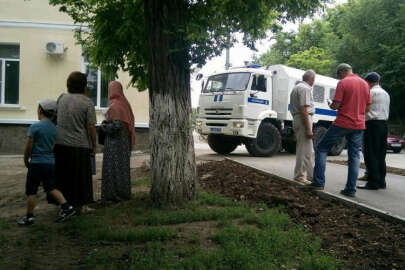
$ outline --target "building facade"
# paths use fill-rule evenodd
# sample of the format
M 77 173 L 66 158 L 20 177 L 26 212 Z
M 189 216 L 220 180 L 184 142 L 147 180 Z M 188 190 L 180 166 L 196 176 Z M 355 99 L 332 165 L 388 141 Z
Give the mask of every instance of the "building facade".
M 63 13 L 59 12 L 57 7 L 50 6 L 47 0 L 0 0 L 0 154 L 15 154 L 22 153 L 28 127 L 37 120 L 37 113 L 38 101 L 45 98 L 57 99 L 62 93 L 66 92 L 66 79 L 70 72 L 78 70 L 87 74 L 88 78 L 89 94 L 95 105 L 98 123 L 104 120 L 104 114 L 108 106 L 108 93 L 107 88 L 109 80 L 99 68 L 92 66 L 89 62 L 80 45 L 76 44 L 74 36 L 74 30 L 82 26 L 74 25 L 70 17 Z M 144 149 L 147 145 L 149 121 L 149 104 L 147 91 L 139 92 L 134 87 L 127 87 L 130 81 L 129 74 L 124 72 L 118 72 L 118 79 L 124 87 L 124 92 L 132 106 L 136 118 L 137 148 Z

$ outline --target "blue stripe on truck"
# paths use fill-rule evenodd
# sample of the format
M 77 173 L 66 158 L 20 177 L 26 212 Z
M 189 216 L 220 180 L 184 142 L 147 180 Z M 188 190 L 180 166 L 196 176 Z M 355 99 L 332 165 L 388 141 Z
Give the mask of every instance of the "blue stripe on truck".
M 269 105 L 269 100 L 255 98 L 249 97 L 248 100 L 248 102 L 253 103 L 261 104 L 265 105 Z
M 337 116 L 337 111 L 325 109 L 317 108 L 315 108 L 315 114 L 323 115 L 332 116 Z
M 326 109 L 319 108 L 315 108 L 315 114 L 321 115 L 332 116 L 337 116 L 337 111 Z M 288 104 L 288 111 L 290 111 L 290 104 Z

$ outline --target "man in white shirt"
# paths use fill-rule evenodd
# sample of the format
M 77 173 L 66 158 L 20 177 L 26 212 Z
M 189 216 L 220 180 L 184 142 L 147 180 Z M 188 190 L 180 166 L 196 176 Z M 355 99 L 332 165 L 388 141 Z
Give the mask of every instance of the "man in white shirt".
M 314 164 L 312 155 L 313 147 L 312 136 L 313 138 L 312 127 L 312 116 L 314 113 L 314 108 L 312 90 L 315 78 L 315 71 L 309 70 L 303 74 L 303 82 L 299 82 L 293 89 L 290 95 L 290 111 L 293 117 L 293 127 L 296 138 L 296 163 L 294 173 L 294 179 L 299 182 L 306 184 L 311 183 L 313 176 L 313 164 Z
M 386 147 L 388 131 L 387 122 L 389 117 L 390 95 L 379 85 L 380 75 L 375 72 L 371 72 L 366 75 L 365 79 L 370 87 L 371 103 L 369 112 L 366 115 L 366 129 L 364 134 L 363 151 L 366 167 L 368 172 L 367 179 L 367 184 L 363 186 L 358 186 L 358 188 L 371 190 L 384 189 L 386 188 L 385 175 L 386 177 L 386 165 L 385 161 L 386 153 Z

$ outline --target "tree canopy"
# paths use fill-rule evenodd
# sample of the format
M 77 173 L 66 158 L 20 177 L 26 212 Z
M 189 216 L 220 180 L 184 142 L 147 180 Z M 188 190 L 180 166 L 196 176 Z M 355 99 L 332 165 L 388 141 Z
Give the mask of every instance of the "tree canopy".
M 306 16 L 316 11 L 324 0 L 303 0 L 299 1 L 287 0 L 211 0 L 207 1 L 189 0 L 184 2 L 185 13 L 185 22 L 180 25 L 173 26 L 169 31 L 173 31 L 182 37 L 189 52 L 189 66 L 194 64 L 201 66 L 205 64 L 207 59 L 219 55 L 227 46 L 231 46 L 236 40 L 232 37 L 229 44 L 227 40 L 231 33 L 239 32 L 244 34 L 243 43 L 250 48 L 254 48 L 254 43 L 257 39 L 264 38 L 267 30 L 280 30 L 280 23 Z M 109 1 L 99 0 L 50 0 L 51 4 L 60 6 L 60 10 L 71 16 L 76 23 L 86 25 L 90 28 L 90 32 L 81 31 L 77 32 L 77 38 L 89 54 L 92 62 L 114 73 L 119 68 L 129 72 L 133 83 L 137 84 L 138 88 L 143 89 L 147 88 L 148 53 L 147 34 L 144 6 L 146 0 L 113 0 Z
M 330 54 L 330 52 L 324 49 L 316 47 L 310 47 L 309 49 L 302 51 L 296 53 L 290 56 L 286 63 L 286 65 L 295 67 L 299 67 L 304 70 L 313 69 L 316 73 L 323 74 L 328 74 L 332 72 L 331 70 L 336 66 L 336 62 Z
M 352 65 L 354 72 L 362 76 L 371 71 L 375 71 L 382 75 L 381 85 L 391 94 L 391 118 L 400 120 L 405 118 L 405 111 L 400 108 L 404 106 L 405 93 L 403 89 L 405 85 L 405 0 L 350 0 L 349 2 L 328 10 L 322 18 L 309 24 L 302 24 L 297 32 L 280 32 L 275 35 L 276 42 L 268 52 L 260 56 L 259 60 L 262 64 L 281 63 L 304 69 L 311 68 L 323 75 L 335 76 L 336 63 L 346 62 Z

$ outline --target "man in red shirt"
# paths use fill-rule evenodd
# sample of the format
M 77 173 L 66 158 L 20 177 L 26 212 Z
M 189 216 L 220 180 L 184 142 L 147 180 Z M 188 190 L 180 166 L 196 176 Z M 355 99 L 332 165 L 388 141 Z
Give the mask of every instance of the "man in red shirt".
M 352 69 L 350 65 L 343 63 L 337 67 L 337 77 L 342 80 L 338 83 L 335 96 L 332 103 L 329 103 L 330 108 L 338 111 L 336 119 L 316 147 L 315 154 L 315 162 L 313 183 L 307 185 L 311 188 L 323 191 L 325 183 L 325 171 L 327 154 L 332 147 L 344 137 L 346 138 L 348 147 L 348 174 L 346 186 L 340 193 L 346 196 L 354 197 L 356 192 L 356 184 L 360 163 L 360 151 L 363 133 L 365 129 L 365 115 L 368 110 L 371 103 L 370 92 L 368 85 L 362 78 L 352 73 Z

